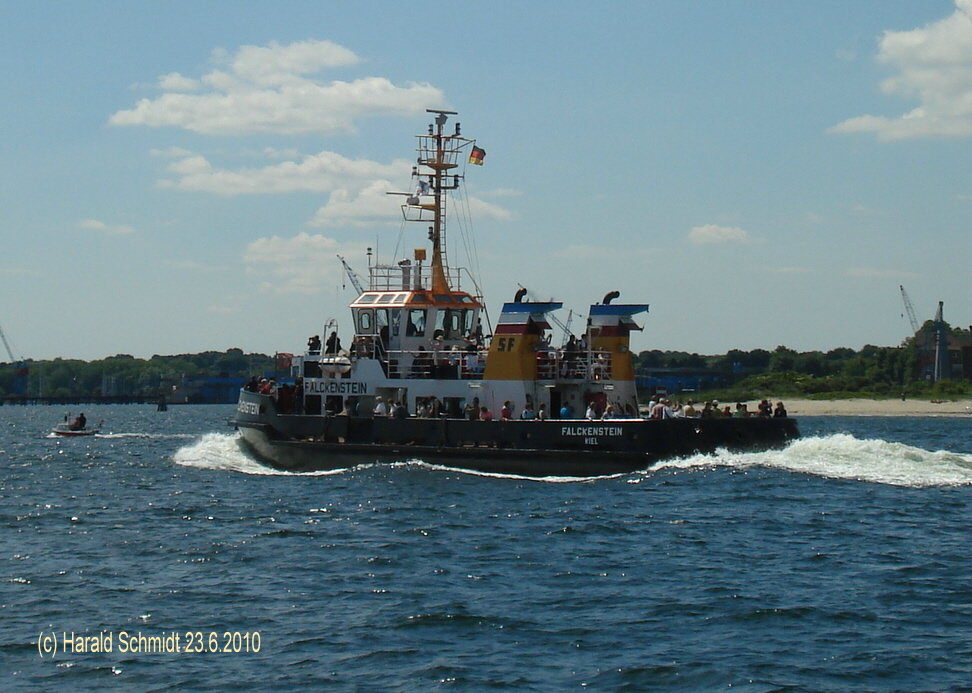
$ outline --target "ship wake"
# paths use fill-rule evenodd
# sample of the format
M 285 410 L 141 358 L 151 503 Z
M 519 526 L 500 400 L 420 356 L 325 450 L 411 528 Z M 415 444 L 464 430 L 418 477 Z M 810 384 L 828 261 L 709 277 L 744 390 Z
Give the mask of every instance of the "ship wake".
M 698 455 L 656 463 L 643 472 L 627 475 L 633 484 L 659 472 L 719 468 L 747 469 L 754 468 L 773 468 L 799 474 L 916 488 L 972 485 L 972 455 L 942 450 L 930 451 L 904 444 L 876 439 L 859 439 L 846 433 L 826 436 L 805 438 L 793 442 L 786 449 L 749 453 L 737 453 L 721 450 L 714 454 Z M 211 433 L 176 451 L 173 461 L 182 466 L 255 475 L 306 476 L 322 476 L 345 473 L 374 467 L 376 463 L 364 463 L 350 468 L 310 472 L 288 472 L 266 466 L 246 454 L 237 435 Z M 616 477 L 545 477 L 541 478 L 473 471 L 412 459 L 394 463 L 394 467 L 411 467 L 489 477 L 557 483 L 589 481 Z
M 652 466 L 649 471 L 720 467 L 743 469 L 758 467 L 774 468 L 796 473 L 808 474 L 822 477 L 917 488 L 972 485 L 972 455 L 942 450 L 930 451 L 904 444 L 876 439 L 860 439 L 848 434 L 836 434 L 827 436 L 804 438 L 793 442 L 786 449 L 749 453 L 732 453 L 722 450 L 712 455 L 702 455 L 662 462 Z

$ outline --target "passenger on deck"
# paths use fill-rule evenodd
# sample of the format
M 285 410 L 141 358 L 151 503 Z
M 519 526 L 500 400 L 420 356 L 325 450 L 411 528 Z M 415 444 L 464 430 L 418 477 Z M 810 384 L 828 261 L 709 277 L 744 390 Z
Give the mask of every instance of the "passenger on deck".
M 339 353 L 341 349 L 341 342 L 336 332 L 332 331 L 325 344 L 325 353 L 328 355 L 335 355 Z
M 598 414 L 596 406 L 593 399 L 588 405 L 585 415 L 586 420 L 595 420 L 601 418 Z
M 545 403 L 540 403 L 537 410 L 536 419 L 542 421 L 548 418 L 547 414 L 546 405 Z
M 506 421 L 511 420 L 513 416 L 513 412 L 515 408 L 510 401 L 505 401 L 500 411 L 500 419 Z
M 414 356 L 411 367 L 411 377 L 416 378 L 425 378 L 429 377 L 431 367 L 431 363 L 429 355 L 424 346 L 419 345 L 416 353 Z
M 382 417 L 388 415 L 388 409 L 386 404 L 381 396 L 376 396 L 376 403 L 374 408 L 373 413 L 375 417 Z
M 652 408 L 649 415 L 649 419 L 666 419 L 674 417 L 674 413 L 669 405 L 669 401 L 664 398 L 660 398 Z
M 478 397 L 475 397 L 471 402 L 467 402 L 464 408 L 464 418 L 471 421 L 479 419 L 480 407 Z
M 356 358 L 365 358 L 370 355 L 369 338 L 365 336 L 359 336 L 354 339 L 353 344 L 353 353 Z
M 532 405 L 528 400 L 524 408 L 521 412 L 520 417 L 521 420 L 533 420 L 537 417 Z
M 308 340 L 308 353 L 312 355 L 316 355 L 320 353 L 321 347 L 321 338 L 317 335 L 312 335 Z
M 609 404 L 605 410 L 602 417 L 604 419 L 614 419 L 619 418 L 615 410 L 614 406 Z
M 254 375 L 247 381 L 243 388 L 245 391 L 254 392 L 259 392 L 260 382 L 259 377 Z
M 481 406 L 479 416 L 480 420 L 485 421 L 492 421 L 494 417 L 492 411 L 485 406 Z
M 574 412 L 573 408 L 570 404 L 566 403 L 562 405 L 559 413 L 561 419 L 570 419 L 574 418 Z

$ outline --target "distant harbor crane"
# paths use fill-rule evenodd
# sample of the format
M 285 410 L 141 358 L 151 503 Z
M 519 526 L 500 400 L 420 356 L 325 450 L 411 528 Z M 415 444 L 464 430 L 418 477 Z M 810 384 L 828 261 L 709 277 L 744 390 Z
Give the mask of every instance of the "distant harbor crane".
M 913 334 L 916 334 L 920 328 L 913 305 L 903 285 L 899 285 L 900 290 L 908 317 L 911 325 Z
M 345 260 L 342 255 L 335 256 L 339 259 L 352 285 L 358 293 L 360 295 L 364 293 L 363 285 L 359 276 L 356 274 Z
M 943 302 L 939 300 L 937 312 L 934 319 L 935 329 L 935 355 L 933 379 L 935 383 L 943 379 L 950 379 L 950 372 L 951 368 L 948 347 L 948 331 L 943 316 Z
M 11 347 L 5 334 L 1 326 L 0 329 L 0 338 L 2 341 L 9 356 L 11 364 L 12 363 L 20 361 L 15 357 Z
M 951 375 L 951 368 L 949 350 L 949 335 L 943 316 L 943 302 L 939 301 L 937 310 L 933 320 L 934 338 L 934 354 L 929 373 L 931 382 L 937 382 L 944 379 L 949 379 Z M 918 334 L 921 329 L 912 303 L 903 285 L 899 285 L 900 290 L 908 318 L 921 354 L 927 354 L 931 351 L 925 338 Z

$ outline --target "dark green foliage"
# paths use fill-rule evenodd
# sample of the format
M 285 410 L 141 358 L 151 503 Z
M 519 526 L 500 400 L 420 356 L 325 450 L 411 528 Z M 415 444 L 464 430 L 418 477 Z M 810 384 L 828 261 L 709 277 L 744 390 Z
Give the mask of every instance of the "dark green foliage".
M 727 401 L 748 400 L 779 396 L 819 398 L 926 396 L 959 397 L 972 395 L 972 383 L 965 381 L 943 381 L 933 385 L 918 377 L 918 348 L 913 338 L 898 347 L 864 346 L 859 352 L 849 348 L 835 348 L 825 353 L 819 351 L 799 352 L 781 345 L 771 352 L 761 349 L 750 351 L 732 350 L 721 356 L 703 356 L 681 352 L 645 351 L 635 357 L 635 370 L 645 375 L 653 370 L 691 367 L 722 375 L 732 384 L 721 390 L 704 393 L 707 397 Z
M 168 390 L 182 382 L 184 378 L 207 378 L 216 377 L 243 378 L 272 371 L 274 367 L 274 357 L 261 354 L 246 354 L 237 347 L 223 352 L 210 351 L 201 353 L 166 356 L 156 355 L 147 360 L 121 354 L 90 362 L 75 360 L 30 361 L 16 364 L 0 364 L 0 396 L 16 394 L 55 396 L 79 396 L 120 395 L 153 396 Z

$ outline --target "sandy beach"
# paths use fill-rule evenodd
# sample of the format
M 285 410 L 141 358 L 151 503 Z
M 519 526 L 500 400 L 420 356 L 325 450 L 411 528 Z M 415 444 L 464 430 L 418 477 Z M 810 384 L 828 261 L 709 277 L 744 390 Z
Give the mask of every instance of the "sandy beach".
M 917 399 L 890 399 L 878 400 L 868 399 L 822 400 L 792 399 L 781 398 L 790 416 L 815 416 L 828 415 L 851 416 L 972 416 L 972 399 L 937 401 Z M 757 403 L 749 402 L 749 409 L 754 410 Z M 771 399 L 774 405 L 779 399 Z

